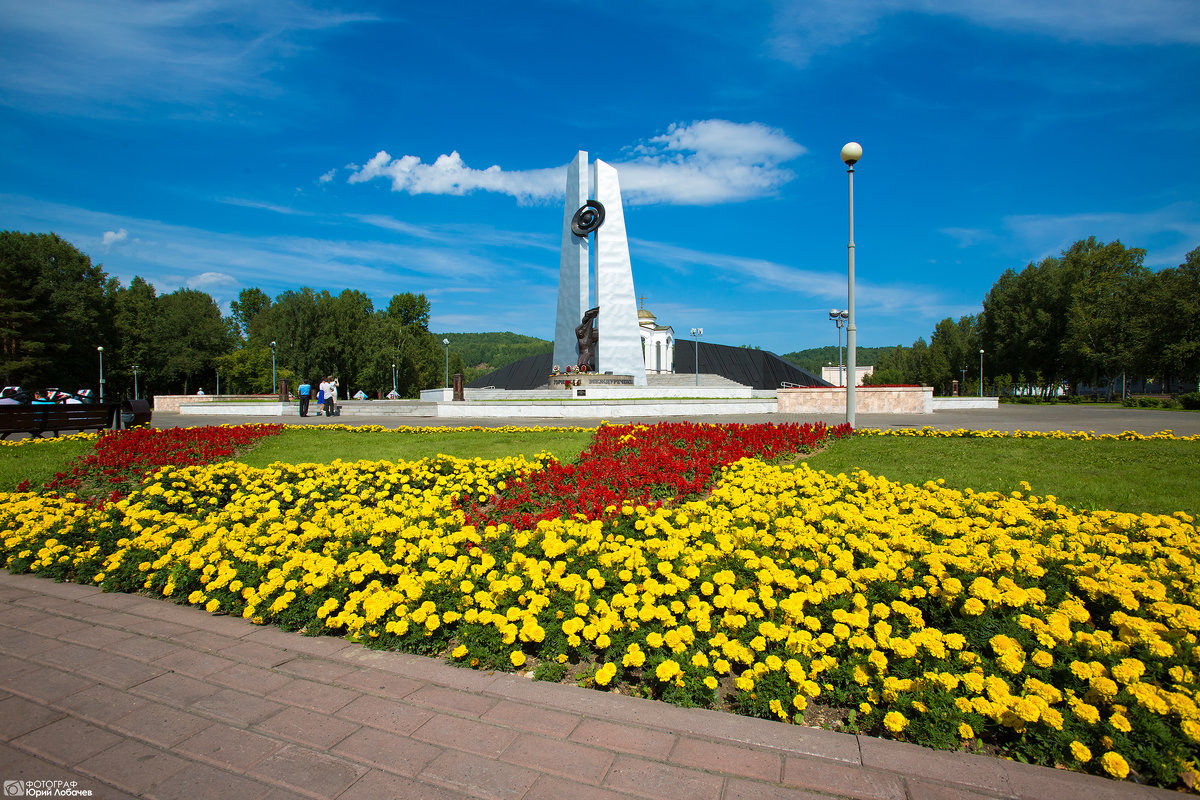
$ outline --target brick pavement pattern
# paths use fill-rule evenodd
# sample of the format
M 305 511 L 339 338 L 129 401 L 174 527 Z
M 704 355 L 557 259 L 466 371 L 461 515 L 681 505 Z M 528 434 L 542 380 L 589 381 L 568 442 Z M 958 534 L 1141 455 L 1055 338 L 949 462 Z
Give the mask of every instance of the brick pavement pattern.
M 978 800 L 982 798 L 1100 800 L 1178 796 L 1163 790 L 973 755 L 932 751 L 906 744 L 666 704 L 501 673 L 478 672 L 415 655 L 376 651 L 333 637 L 305 637 L 149 597 L 103 593 L 99 589 L 0 571 L 0 779 L 7 781 L 74 781 L 97 798 L 336 798 L 340 800 L 447 798 L 706 800 Z

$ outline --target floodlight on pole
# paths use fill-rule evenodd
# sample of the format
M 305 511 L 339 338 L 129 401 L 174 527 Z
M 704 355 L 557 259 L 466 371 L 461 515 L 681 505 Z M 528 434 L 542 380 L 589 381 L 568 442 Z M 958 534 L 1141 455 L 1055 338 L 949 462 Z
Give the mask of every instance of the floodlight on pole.
M 445 347 L 446 352 L 445 359 L 445 376 L 446 374 L 445 383 L 445 387 L 449 387 L 448 355 L 449 340 L 445 338 L 441 341 Z
M 985 352 L 983 348 L 979 350 L 980 360 L 980 397 L 982 398 L 984 394 L 983 383 L 984 383 L 983 376 L 983 372 L 984 364 L 983 357 Z
M 845 382 L 843 370 L 842 349 L 841 331 L 848 317 L 848 310 L 842 310 L 832 309 L 829 313 L 829 318 L 834 321 L 837 328 L 838 334 L 839 370 L 839 385 L 845 386 Z
M 273 391 L 278 391 L 278 385 L 276 377 L 276 352 L 277 342 L 273 340 L 270 342 L 270 346 L 272 353 L 272 381 Z
M 849 142 L 841 149 L 841 158 L 848 168 L 849 202 L 848 282 L 847 295 L 847 360 L 846 400 L 847 404 L 846 421 L 853 428 L 855 421 L 856 345 L 855 290 L 854 196 L 853 190 L 854 166 L 862 157 L 862 147 L 856 142 Z
M 104 384 L 105 382 L 103 368 L 103 346 L 97 346 L 97 349 L 99 357 L 99 402 L 104 403 Z
M 698 387 L 698 340 L 704 333 L 703 328 L 691 328 L 691 334 L 695 340 L 694 354 L 695 356 L 695 383 Z
M 138 373 L 139 365 L 135 363 L 132 366 L 134 378 L 134 399 L 138 399 Z

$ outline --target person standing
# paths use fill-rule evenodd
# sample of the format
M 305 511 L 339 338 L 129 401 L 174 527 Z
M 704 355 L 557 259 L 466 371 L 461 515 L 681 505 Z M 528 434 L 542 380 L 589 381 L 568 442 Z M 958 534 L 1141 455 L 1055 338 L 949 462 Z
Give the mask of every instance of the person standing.
M 338 381 L 334 376 L 328 376 L 329 388 L 329 393 L 327 396 L 326 416 L 332 416 L 338 415 L 337 404 L 339 389 Z
M 318 411 L 318 415 L 323 414 L 329 416 L 329 408 L 331 389 L 328 377 L 322 379 L 319 385 L 319 391 L 320 407 Z
M 303 418 L 307 416 L 312 390 L 310 383 L 304 379 L 297 389 L 299 400 L 299 416 Z

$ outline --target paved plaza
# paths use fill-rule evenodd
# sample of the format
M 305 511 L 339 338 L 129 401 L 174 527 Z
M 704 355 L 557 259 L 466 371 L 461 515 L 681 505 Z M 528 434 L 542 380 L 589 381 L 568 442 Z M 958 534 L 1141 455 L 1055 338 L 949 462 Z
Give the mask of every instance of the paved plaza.
M 1002 404 L 997 410 L 940 411 L 929 414 L 856 414 L 856 427 L 885 429 L 930 427 L 945 430 L 961 429 L 1012 431 L 1089 431 L 1114 434 L 1129 431 L 1148 434 L 1170 429 L 1179 436 L 1200 434 L 1200 413 L 1162 410 L 1097 407 L 1086 404 L 1042 406 Z M 354 416 L 333 417 L 265 416 L 155 414 L 153 420 L 154 427 L 174 427 L 261 422 L 296 424 L 378 425 L 389 428 L 409 426 L 551 427 L 564 426 L 596 427 L 603 419 L 512 418 L 447 418 L 385 414 L 356 409 Z M 624 418 L 611 421 L 615 424 L 681 421 L 728 423 L 752 423 L 780 422 L 840 424 L 845 421 L 844 414 L 795 414 L 765 413 L 752 415 L 712 415 Z
M 147 597 L 104 593 L 95 588 L 0 572 L 0 775 L 8 797 L 20 791 L 69 786 L 98 798 L 336 798 L 340 800 L 431 798 L 760 800 L 976 800 L 990 798 L 1073 800 L 1172 797 L 1176 793 L 987 757 L 927 750 L 907 744 L 696 709 L 499 673 L 474 671 L 416 655 L 374 651 L 340 638 L 303 636 Z M 1110 409 L 1011 406 L 996 411 L 946 412 L 919 418 L 860 414 L 858 426 L 1120 431 L 1200 433 L 1200 414 Z M 304 422 L 387 425 L 447 424 L 434 418 L 358 417 Z M 274 421 L 280 418 L 190 418 L 164 414 L 155 417 L 156 426 Z M 701 421 L 816 421 L 820 418 L 772 416 Z M 522 425 L 558 425 L 557 420 L 523 420 Z

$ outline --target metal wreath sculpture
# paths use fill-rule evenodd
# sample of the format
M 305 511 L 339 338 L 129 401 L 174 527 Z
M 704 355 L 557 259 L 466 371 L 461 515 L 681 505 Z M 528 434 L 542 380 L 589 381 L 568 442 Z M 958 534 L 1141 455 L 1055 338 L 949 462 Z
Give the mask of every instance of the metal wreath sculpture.
M 574 235 L 582 238 L 597 230 L 603 224 L 605 216 L 604 206 L 596 200 L 589 200 L 578 209 L 572 217 L 571 228 Z

